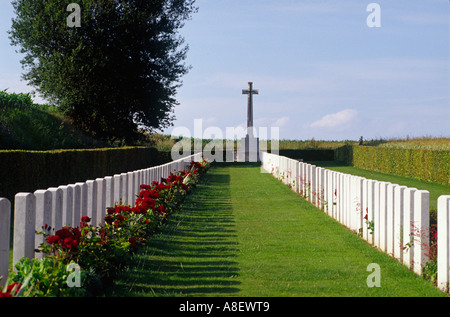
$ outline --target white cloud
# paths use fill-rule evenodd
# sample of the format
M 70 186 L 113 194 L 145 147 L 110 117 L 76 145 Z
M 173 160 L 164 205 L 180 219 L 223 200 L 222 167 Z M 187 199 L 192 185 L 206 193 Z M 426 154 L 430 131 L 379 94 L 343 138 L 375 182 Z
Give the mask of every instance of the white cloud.
M 282 118 L 278 118 L 272 126 L 277 127 L 282 127 L 286 125 L 289 121 L 289 117 L 280 117 Z
M 317 121 L 313 122 L 310 126 L 313 128 L 340 128 L 345 127 L 357 117 L 357 111 L 353 109 L 346 109 L 336 113 L 330 114 L 325 115 L 324 117 Z

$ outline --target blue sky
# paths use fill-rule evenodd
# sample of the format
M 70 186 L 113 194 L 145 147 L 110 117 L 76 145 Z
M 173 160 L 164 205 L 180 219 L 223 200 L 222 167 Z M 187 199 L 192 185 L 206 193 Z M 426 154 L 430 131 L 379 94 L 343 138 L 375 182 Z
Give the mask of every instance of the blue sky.
M 241 93 L 250 80 L 259 93 L 254 99 L 254 121 L 256 129 L 278 127 L 280 139 L 303 139 L 330 140 L 386 138 L 432 136 L 450 136 L 450 5 L 448 0 L 395 0 L 375 1 L 353 0 L 197 0 L 198 11 L 180 32 L 190 48 L 185 62 L 193 67 L 183 79 L 183 86 L 178 90 L 175 127 L 185 127 L 194 133 L 194 119 L 202 119 L 203 131 L 208 127 L 218 127 L 224 134 L 227 127 L 245 127 L 247 97 Z M 0 6 L 0 89 L 18 92 L 31 91 L 20 79 L 21 68 L 20 57 L 10 43 L 6 33 L 10 26 L 13 13 L 9 1 L 3 0 Z M 377 3 L 380 8 L 381 27 L 369 27 L 365 21 L 371 13 L 366 10 L 369 3 Z M 163 132 L 170 135 L 172 128 Z

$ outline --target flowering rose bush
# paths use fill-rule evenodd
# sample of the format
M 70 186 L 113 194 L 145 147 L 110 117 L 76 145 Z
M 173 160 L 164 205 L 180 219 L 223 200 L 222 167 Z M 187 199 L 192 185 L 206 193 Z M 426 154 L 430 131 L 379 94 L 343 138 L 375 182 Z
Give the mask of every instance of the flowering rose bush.
M 147 240 L 179 205 L 209 167 L 209 163 L 203 160 L 202 162 L 192 162 L 185 170 L 170 174 L 167 178 L 147 184 L 140 185 L 140 191 L 133 206 L 118 204 L 107 208 L 104 225 L 97 227 L 90 225 L 91 218 L 82 216 L 79 226 L 75 227 L 64 227 L 51 234 L 53 229 L 47 225 L 43 225 L 43 229 L 39 234 L 44 234 L 45 242 L 36 250 L 45 253 L 44 260 L 33 259 L 30 263 L 25 259 L 17 264 L 15 273 L 11 275 L 9 280 L 11 284 L 0 295 L 14 295 L 20 284 L 28 278 L 35 276 L 29 284 L 35 291 L 24 292 L 29 296 L 78 296 L 80 292 L 69 288 L 64 281 L 67 276 L 65 268 L 69 263 L 77 263 L 86 276 L 102 279 L 112 277 L 115 273 L 129 264 L 132 257 L 139 248 L 145 244 Z M 36 271 L 47 273 L 39 275 Z M 45 262 L 45 271 L 41 268 Z
M 81 238 L 81 230 L 77 227 L 75 228 L 65 227 L 55 232 L 54 236 L 48 236 L 46 239 L 46 243 L 54 249 L 61 248 L 59 249 L 70 251 L 74 250 L 76 251 Z M 82 222 L 83 223 L 90 221 L 89 217 L 83 217 Z
M 68 296 L 82 296 L 86 293 L 83 289 L 74 287 L 72 288 L 67 287 L 67 280 L 70 273 L 66 269 L 66 265 L 61 261 L 56 258 L 50 257 L 45 257 L 42 259 L 36 259 L 22 258 L 16 263 L 15 268 L 11 273 L 9 277 L 10 284 L 7 288 L 7 292 L 4 296 L 10 295 L 14 297 L 45 297 Z
M 13 297 L 17 296 L 20 290 L 21 286 L 21 284 L 17 282 L 14 282 L 10 284 L 6 286 L 5 285 L 4 291 L 0 290 L 0 297 Z

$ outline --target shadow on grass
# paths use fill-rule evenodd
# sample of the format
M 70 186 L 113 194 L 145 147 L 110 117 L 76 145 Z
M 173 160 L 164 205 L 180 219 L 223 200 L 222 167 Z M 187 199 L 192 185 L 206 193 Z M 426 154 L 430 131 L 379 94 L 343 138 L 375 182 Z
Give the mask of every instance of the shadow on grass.
M 211 166 L 216 167 L 257 167 L 261 166 L 261 162 L 218 162 L 214 161 Z
M 136 255 L 135 264 L 121 275 L 110 296 L 231 296 L 239 291 L 239 271 L 236 259 L 239 250 L 230 200 L 229 183 L 229 175 L 210 173 L 206 175 L 202 182 L 185 201 L 178 211 L 169 216 L 169 220 L 150 240 L 148 246 Z

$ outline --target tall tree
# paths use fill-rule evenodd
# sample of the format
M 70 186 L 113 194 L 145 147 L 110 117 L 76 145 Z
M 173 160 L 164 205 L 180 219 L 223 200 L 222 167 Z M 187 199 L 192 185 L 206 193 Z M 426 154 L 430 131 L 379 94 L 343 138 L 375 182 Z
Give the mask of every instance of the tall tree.
M 23 78 L 50 102 L 57 105 L 77 126 L 99 138 L 111 141 L 119 139 L 129 144 L 138 138 L 140 130 L 152 131 L 169 127 L 174 119 L 173 110 L 178 103 L 175 98 L 176 92 L 182 83 L 181 78 L 191 68 L 184 63 L 188 47 L 178 32 L 197 9 L 194 5 L 194 0 L 79 0 L 73 8 L 67 5 L 78 0 L 15 0 L 12 3 L 16 14 L 9 32 L 12 45 L 20 46 L 20 52 L 24 54 L 22 62 L 24 70 Z

